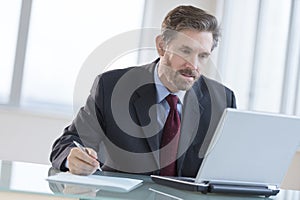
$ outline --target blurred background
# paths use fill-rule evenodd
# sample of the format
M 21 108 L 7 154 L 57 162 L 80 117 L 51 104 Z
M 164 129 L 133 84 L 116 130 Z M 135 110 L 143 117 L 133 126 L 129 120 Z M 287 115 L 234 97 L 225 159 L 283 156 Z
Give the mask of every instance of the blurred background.
M 164 17 L 168 11 L 180 4 L 197 6 L 216 16 L 221 24 L 222 37 L 218 47 L 213 52 L 212 61 L 219 74 L 220 81 L 235 92 L 238 108 L 246 110 L 252 110 L 300 116 L 300 0 L 174 0 L 170 1 L 152 0 L 13 0 L 0 0 L 0 156 L 0 160 L 14 160 L 48 164 L 49 153 L 53 142 L 62 132 L 63 128 L 69 124 L 76 112 L 73 108 L 73 97 L 76 80 L 83 64 L 89 55 L 102 43 L 119 34 L 136 29 L 147 28 L 159 28 Z M 111 68 L 121 68 L 153 61 L 157 56 L 154 49 L 149 49 L 141 55 L 139 51 L 127 53 L 111 64 Z M 135 40 L 143 44 L 143 40 L 153 41 L 153 47 L 155 39 L 139 35 Z

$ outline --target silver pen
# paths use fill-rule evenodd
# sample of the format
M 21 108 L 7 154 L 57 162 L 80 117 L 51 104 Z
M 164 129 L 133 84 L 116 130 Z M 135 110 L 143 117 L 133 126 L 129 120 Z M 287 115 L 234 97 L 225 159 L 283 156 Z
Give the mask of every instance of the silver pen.
M 90 155 L 87 149 L 84 147 L 79 143 L 75 141 L 72 142 L 77 146 L 75 147 L 77 147 L 82 151 L 86 153 L 90 156 Z M 99 164 L 98 170 L 102 171 L 102 169 L 100 167 L 100 161 L 96 158 L 93 159 L 97 159 L 96 160 Z

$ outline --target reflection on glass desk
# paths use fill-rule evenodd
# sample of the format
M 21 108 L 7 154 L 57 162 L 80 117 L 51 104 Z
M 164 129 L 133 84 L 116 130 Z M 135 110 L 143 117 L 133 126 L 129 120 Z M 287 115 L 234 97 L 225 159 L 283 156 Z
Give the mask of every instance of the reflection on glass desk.
M 129 174 L 108 172 L 98 172 L 102 175 L 122 177 L 143 179 L 143 185 L 127 193 L 118 193 L 102 191 L 97 188 L 69 184 L 55 183 L 46 181 L 46 179 L 49 175 L 53 175 L 59 172 L 58 170 L 54 169 L 49 165 L 45 165 L 10 161 L 0 161 L 0 191 L 39 194 L 50 196 L 58 196 L 70 198 L 85 199 L 117 199 L 156 200 L 165 199 L 169 200 L 174 199 L 189 199 L 222 200 L 241 199 L 245 200 L 264 199 L 289 200 L 300 200 L 300 191 L 285 190 L 281 190 L 277 196 L 268 198 L 261 197 L 229 195 L 211 194 L 205 194 L 180 190 L 156 184 L 147 176 Z

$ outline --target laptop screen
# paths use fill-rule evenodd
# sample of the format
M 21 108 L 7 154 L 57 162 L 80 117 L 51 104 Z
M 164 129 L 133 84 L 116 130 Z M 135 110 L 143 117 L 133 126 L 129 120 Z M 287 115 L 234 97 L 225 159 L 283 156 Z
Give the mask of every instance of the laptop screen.
M 227 108 L 224 112 L 212 139 L 196 178 L 196 182 L 210 181 L 211 182 L 230 182 L 242 184 L 247 183 L 275 185 L 279 187 L 287 171 L 291 161 L 300 143 L 300 117 L 287 116 L 276 114 L 245 111 Z

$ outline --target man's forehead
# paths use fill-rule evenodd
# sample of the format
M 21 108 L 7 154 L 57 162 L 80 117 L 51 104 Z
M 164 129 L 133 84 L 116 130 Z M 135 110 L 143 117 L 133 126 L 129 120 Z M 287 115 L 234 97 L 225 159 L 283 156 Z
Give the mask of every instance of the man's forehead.
M 210 52 L 212 44 L 212 40 L 211 42 L 204 39 L 194 38 L 190 37 L 190 36 L 185 34 L 181 32 L 178 32 L 178 33 L 170 43 L 170 45 L 173 45 L 178 48 L 188 48 L 192 50 L 198 50 Z

